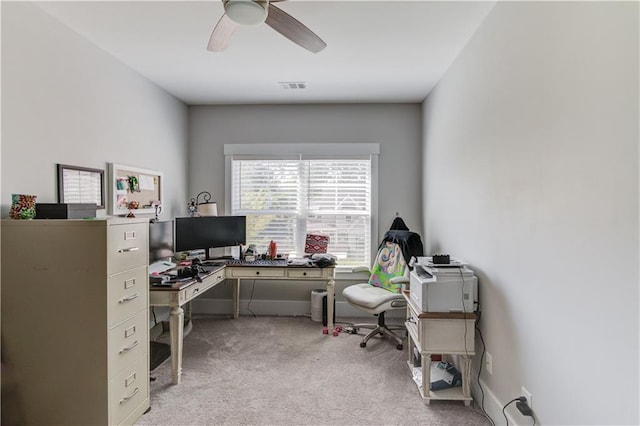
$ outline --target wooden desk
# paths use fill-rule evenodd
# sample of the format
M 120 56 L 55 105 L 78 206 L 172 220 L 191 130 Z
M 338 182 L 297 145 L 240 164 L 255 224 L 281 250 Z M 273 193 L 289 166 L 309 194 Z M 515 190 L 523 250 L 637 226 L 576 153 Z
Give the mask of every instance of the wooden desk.
M 263 280 L 326 281 L 327 297 L 327 327 L 330 335 L 334 325 L 333 321 L 335 276 L 335 267 L 322 268 L 308 267 L 252 265 L 248 264 L 238 265 L 231 265 L 221 266 L 202 278 L 202 283 L 194 280 L 175 283 L 172 287 L 150 286 L 149 306 L 167 306 L 171 308 L 170 315 L 170 325 L 172 368 L 172 378 L 173 384 L 180 384 L 182 369 L 182 363 L 184 312 L 182 306 L 228 278 L 233 280 L 233 315 L 236 320 L 239 316 L 240 304 L 239 295 L 241 279 Z
M 225 277 L 225 266 L 220 266 L 202 278 L 202 283 L 196 280 L 192 280 L 174 283 L 171 287 L 150 286 L 149 301 L 149 306 L 166 306 L 171 308 L 170 313 L 170 331 L 171 351 L 172 373 L 172 380 L 174 384 L 179 384 L 181 379 L 182 369 L 183 336 L 184 320 L 184 311 L 182 306 L 202 294 L 207 290 L 224 281 Z

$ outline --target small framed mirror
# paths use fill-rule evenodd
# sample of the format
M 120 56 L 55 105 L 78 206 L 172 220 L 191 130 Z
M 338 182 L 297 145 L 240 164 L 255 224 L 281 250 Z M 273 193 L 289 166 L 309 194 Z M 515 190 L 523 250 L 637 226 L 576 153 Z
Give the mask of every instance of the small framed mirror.
M 95 203 L 98 209 L 105 209 L 104 182 L 104 170 L 60 164 L 57 165 L 58 179 L 58 203 Z

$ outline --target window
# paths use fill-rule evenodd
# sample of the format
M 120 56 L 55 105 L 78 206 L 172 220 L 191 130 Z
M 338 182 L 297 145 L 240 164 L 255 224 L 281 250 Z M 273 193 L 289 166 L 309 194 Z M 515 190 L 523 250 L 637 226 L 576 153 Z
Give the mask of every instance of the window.
M 286 145 L 249 145 L 259 153 L 246 155 L 247 145 L 225 145 L 229 180 L 227 184 L 229 215 L 247 215 L 247 244 L 255 244 L 259 252 L 265 252 L 271 239 L 277 243 L 279 252 L 299 257 L 303 255 L 306 233 L 319 233 L 330 237 L 329 252 L 337 256 L 339 266 L 370 265 L 373 221 L 372 214 L 376 198 L 371 196 L 377 184 L 373 185 L 373 171 L 377 169 L 377 156 L 338 152 L 327 155 L 327 144 L 323 145 L 323 155 L 314 155 L 316 145 Z M 283 147 L 290 151 L 292 146 L 304 152 L 294 155 L 272 155 Z M 229 154 L 227 147 L 243 146 L 246 154 Z M 345 144 L 370 146 L 375 144 Z M 271 152 L 268 156 L 259 152 Z M 273 149 L 264 151 L 268 146 Z

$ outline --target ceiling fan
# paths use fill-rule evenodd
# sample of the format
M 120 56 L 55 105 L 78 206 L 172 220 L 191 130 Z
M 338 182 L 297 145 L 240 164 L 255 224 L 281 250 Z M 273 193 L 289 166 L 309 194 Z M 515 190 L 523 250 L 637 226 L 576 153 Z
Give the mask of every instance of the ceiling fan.
M 287 13 L 271 3 L 285 0 L 222 0 L 225 12 L 214 28 L 209 41 L 207 50 L 217 52 L 222 51 L 227 48 L 235 31 L 242 25 L 255 25 L 265 23 L 278 32 L 295 43 L 312 52 L 317 53 L 326 47 L 326 43 L 307 27 Z

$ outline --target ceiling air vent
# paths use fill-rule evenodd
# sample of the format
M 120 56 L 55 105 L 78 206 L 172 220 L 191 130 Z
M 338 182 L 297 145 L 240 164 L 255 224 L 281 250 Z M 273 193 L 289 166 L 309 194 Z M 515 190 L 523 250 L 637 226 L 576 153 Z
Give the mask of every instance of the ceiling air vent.
M 307 83 L 303 81 L 295 81 L 293 82 L 278 82 L 278 85 L 280 85 L 282 89 L 288 90 L 291 89 L 304 89 L 307 87 Z

